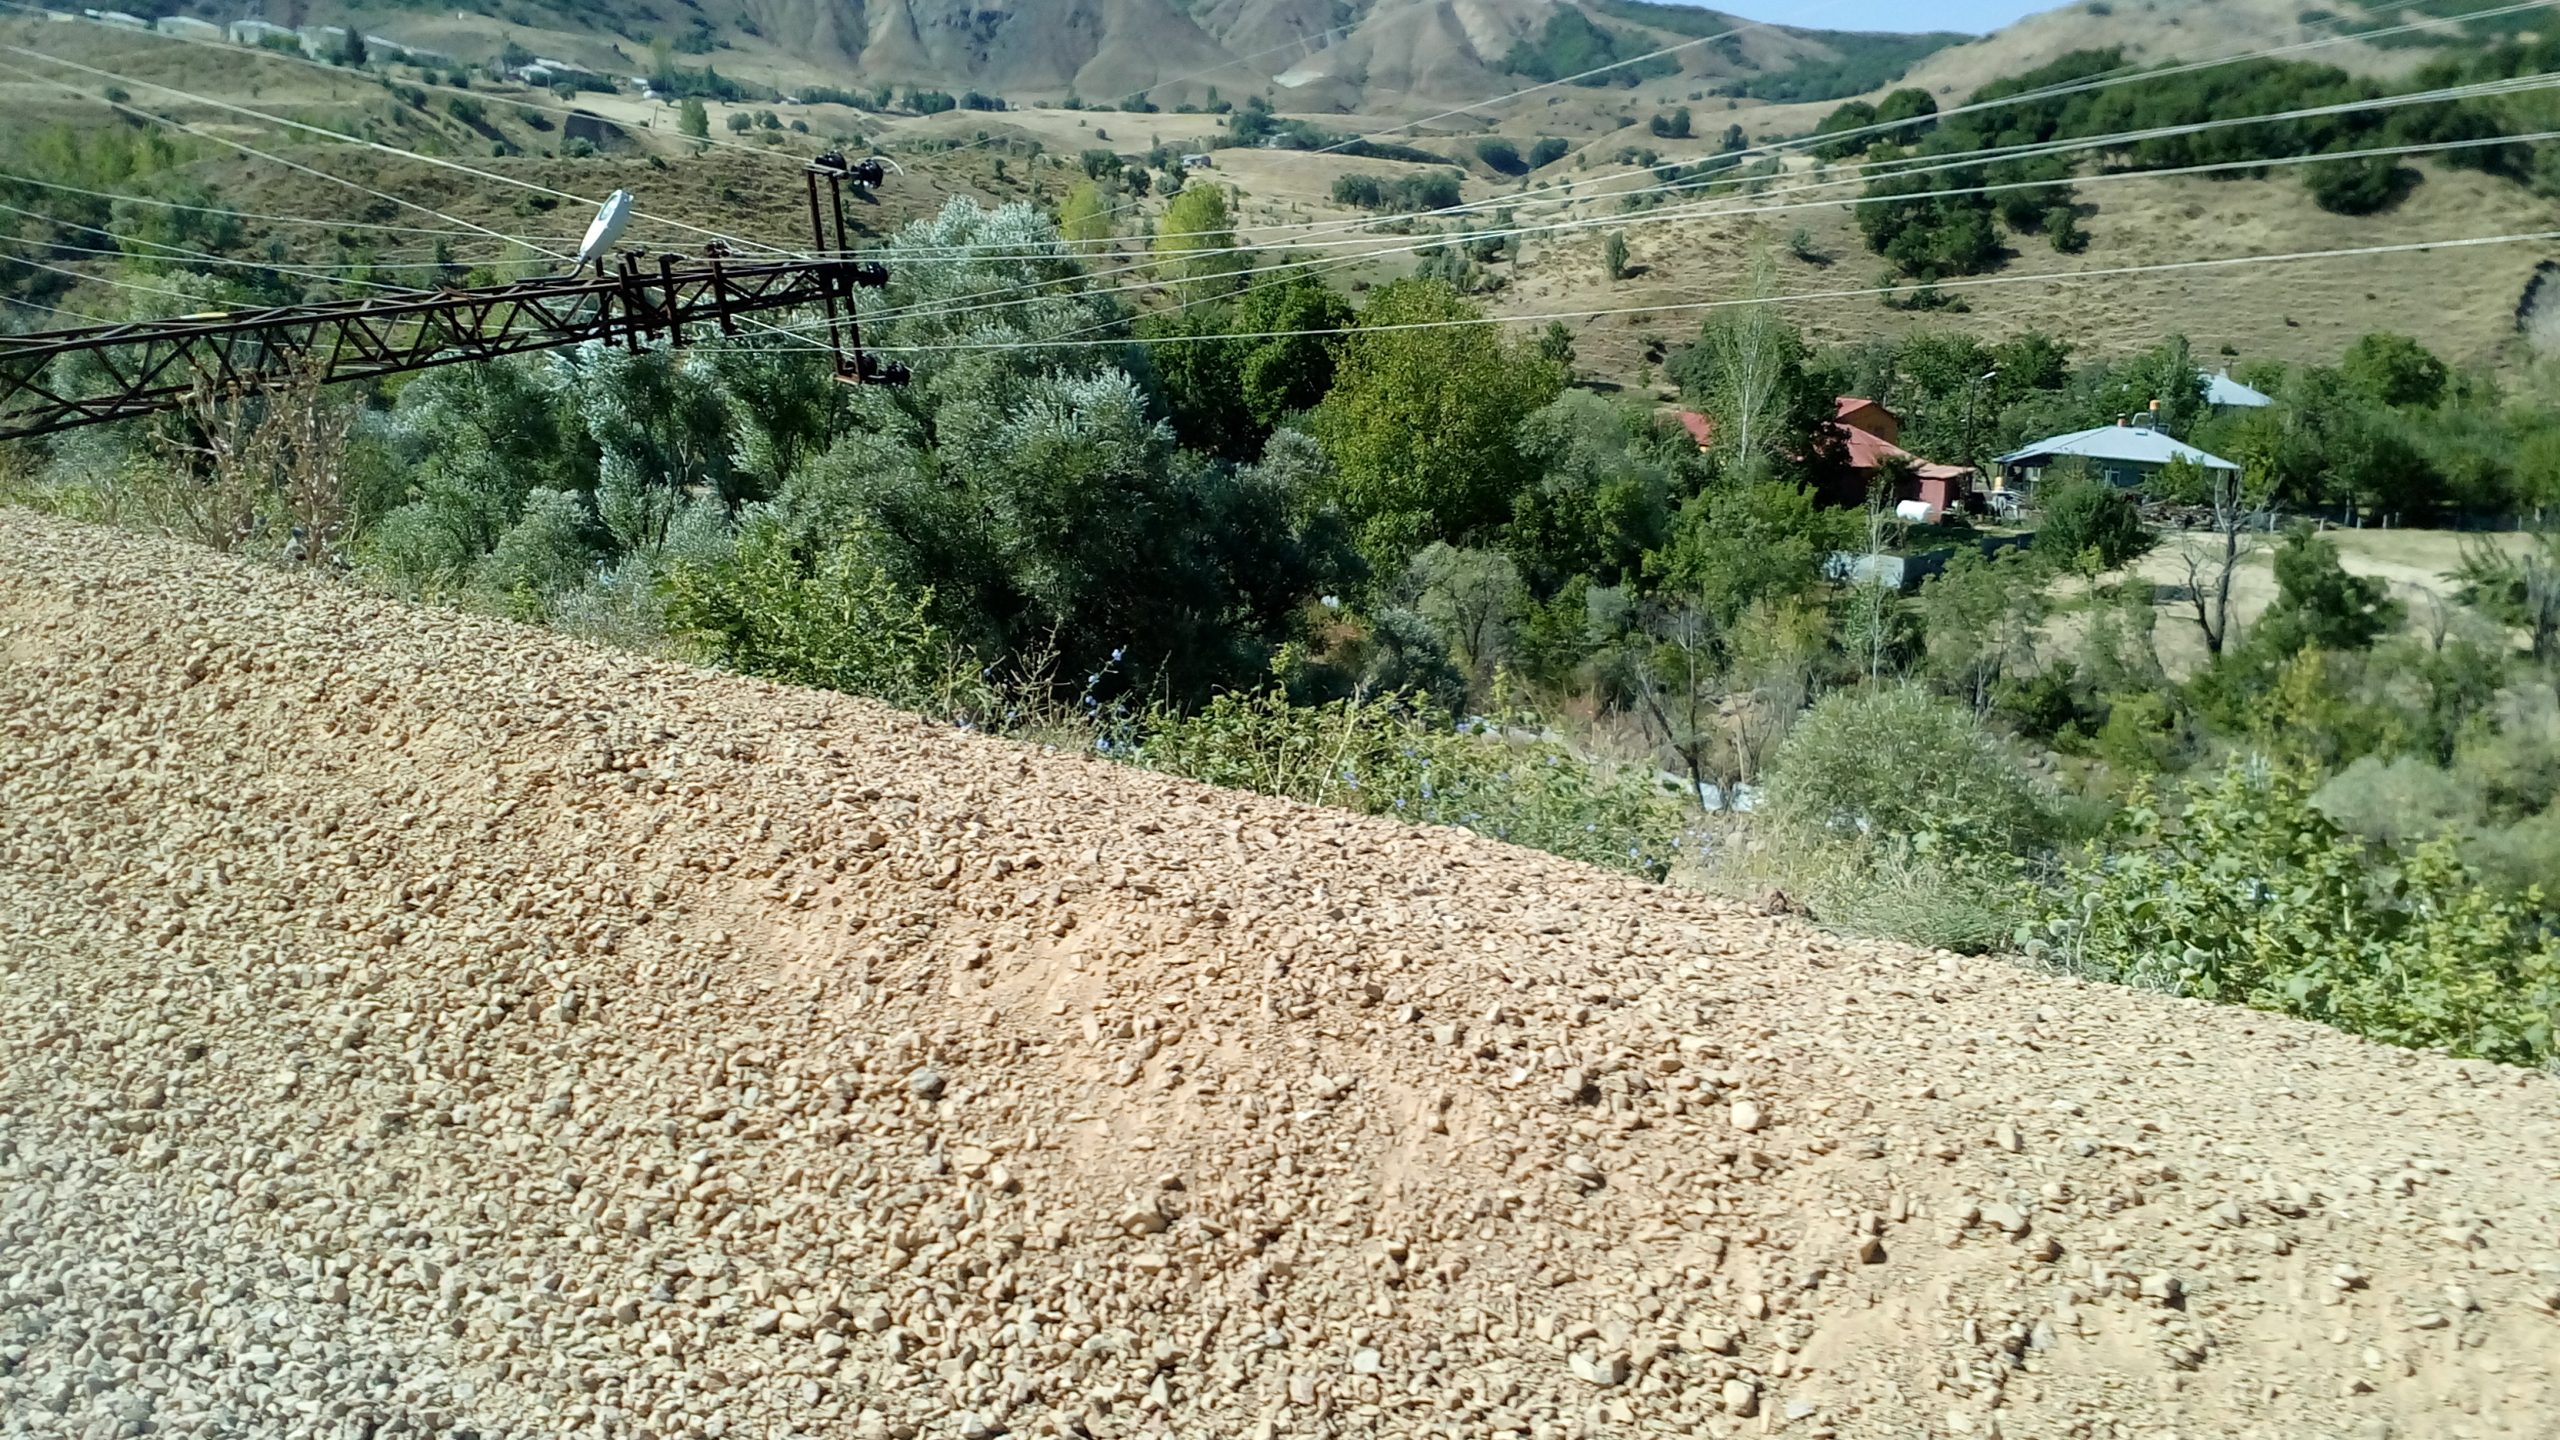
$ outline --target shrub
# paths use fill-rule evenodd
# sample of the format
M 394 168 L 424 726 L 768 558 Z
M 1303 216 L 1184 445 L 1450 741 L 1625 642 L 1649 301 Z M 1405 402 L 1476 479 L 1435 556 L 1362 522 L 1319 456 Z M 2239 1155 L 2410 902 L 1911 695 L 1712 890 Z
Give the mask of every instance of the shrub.
M 2352 216 L 2372 215 L 2392 207 L 2407 195 L 2419 178 L 2417 171 L 2398 165 L 2386 156 L 2327 161 L 2307 167 L 2306 183 L 2318 207 L 2333 213 Z
M 2059 564 L 2093 560 L 2100 570 L 2115 570 L 2150 550 L 2157 540 L 2142 524 L 2132 494 L 2083 473 L 2065 473 L 2057 466 L 2057 478 L 2049 478 L 2041 488 L 2036 549 L 2054 556 Z
M 1223 692 L 1195 714 L 1160 713 L 1152 718 L 1138 763 L 1193 779 L 1427 824 L 1448 824 L 1608 868 L 1661 878 L 1687 844 L 1682 809 L 1639 772 L 1595 764 L 1544 741 L 1521 741 L 1483 723 L 1454 724 L 1445 709 L 1401 695 L 1355 697 L 1317 706 L 1294 705 L 1276 684 L 1255 692 Z
M 592 573 L 594 555 L 586 537 L 588 518 L 584 504 L 576 493 L 538 488 L 527 495 L 521 516 L 479 565 L 479 589 L 506 612 L 527 621 L 546 618 L 554 604 L 583 585 Z
M 1832 693 L 1814 705 L 1797 723 L 1780 748 L 1765 787 L 1767 819 L 1781 829 L 1854 845 L 1913 840 L 1923 850 L 1942 849 L 1977 855 L 2010 855 L 2034 849 L 2050 838 L 2056 823 L 2050 803 L 2003 745 L 1968 710 L 1942 702 L 1916 687 L 1885 687 Z
M 841 542 L 810 560 L 797 554 L 781 521 L 761 514 L 743 526 L 733 552 L 708 560 L 678 560 L 666 580 L 668 625 L 713 663 L 763 678 L 860 694 L 909 707 L 925 704 L 944 668 L 951 648 L 926 617 L 933 598 L 930 590 L 904 595 L 853 541 Z
M 1478 157 L 1487 167 L 1505 175 L 1518 175 L 1526 172 L 1529 167 L 1511 141 L 1496 137 L 1477 140 L 1475 148 Z
M 2141 801 L 2124 811 L 2105 843 L 2071 866 L 2022 940 L 2030 953 L 2086 975 L 2300 1016 L 2390 1043 L 2523 1064 L 2549 1061 L 2560 1012 L 2560 942 L 2533 921 L 2539 893 L 2512 900 L 2485 889 L 2444 838 L 2400 850 L 2351 837 L 2313 805 L 2308 780 L 2292 771 L 2234 763 L 2214 784 L 2189 790 L 2182 813 Z
M 1565 140 L 1555 137 L 1541 137 L 1533 145 L 1527 154 L 1527 164 L 1531 169 L 1541 168 L 1562 158 L 1568 153 L 1570 147 Z

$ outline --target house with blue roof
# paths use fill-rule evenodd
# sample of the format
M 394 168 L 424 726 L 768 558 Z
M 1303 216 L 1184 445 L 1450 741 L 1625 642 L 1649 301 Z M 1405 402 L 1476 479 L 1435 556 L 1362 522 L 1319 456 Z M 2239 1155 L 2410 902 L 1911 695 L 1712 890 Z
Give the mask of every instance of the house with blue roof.
M 2049 437 L 1998 458 L 1992 502 L 1996 510 L 2012 510 L 2052 466 L 2070 458 L 2086 462 L 2092 474 L 2119 488 L 2140 490 L 2171 461 L 2182 460 L 2205 469 L 2238 472 L 2240 465 L 2180 441 L 2154 425 L 2148 415 L 2121 419 L 2115 424 Z
M 2271 396 L 2233 378 L 2227 369 L 2210 374 L 2199 371 L 2205 402 L 2216 410 L 2267 408 L 2275 403 Z

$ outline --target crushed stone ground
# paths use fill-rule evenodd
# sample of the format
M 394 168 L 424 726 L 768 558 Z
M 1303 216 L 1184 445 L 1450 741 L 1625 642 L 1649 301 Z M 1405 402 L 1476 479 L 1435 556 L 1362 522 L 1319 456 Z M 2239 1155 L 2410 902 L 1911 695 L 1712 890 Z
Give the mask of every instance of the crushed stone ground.
M 1977 1436 L 2552 1437 L 2560 1418 L 2560 1089 L 2549 1076 L 2403 1053 L 2291 1021 L 1863 942 L 1452 833 L 1315 810 L 935 728 L 865 703 L 653 661 L 98 529 L 13 512 L 0 530 L 0 1433 L 73 1436 Z

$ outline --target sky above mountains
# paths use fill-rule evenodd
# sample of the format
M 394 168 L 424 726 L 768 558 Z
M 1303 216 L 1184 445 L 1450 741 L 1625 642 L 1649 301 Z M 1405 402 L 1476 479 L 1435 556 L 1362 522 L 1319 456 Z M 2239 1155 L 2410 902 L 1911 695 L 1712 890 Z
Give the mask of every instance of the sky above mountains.
M 2053 0 L 1871 0 L 1717 0 L 1713 7 L 1752 19 L 1812 28 L 1912 32 L 1947 30 L 1986 33 L 2028 14 L 2060 7 Z

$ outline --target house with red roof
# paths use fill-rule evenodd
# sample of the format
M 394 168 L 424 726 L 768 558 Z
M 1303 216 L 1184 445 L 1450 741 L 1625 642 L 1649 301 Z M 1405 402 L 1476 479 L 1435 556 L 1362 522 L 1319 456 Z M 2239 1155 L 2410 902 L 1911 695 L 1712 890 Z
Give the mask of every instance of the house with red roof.
M 1881 403 L 1863 397 L 1837 396 L 1831 426 L 1844 463 L 1815 479 L 1816 499 L 1831 506 L 1864 506 L 1881 477 L 1893 476 L 1888 500 L 1925 509 L 1925 519 L 1934 523 L 1949 511 L 1971 509 L 1976 472 L 1972 467 L 1937 464 L 1900 447 L 1901 419 Z M 1677 418 L 1703 452 L 1711 446 L 1715 422 L 1699 412 L 1683 410 Z

